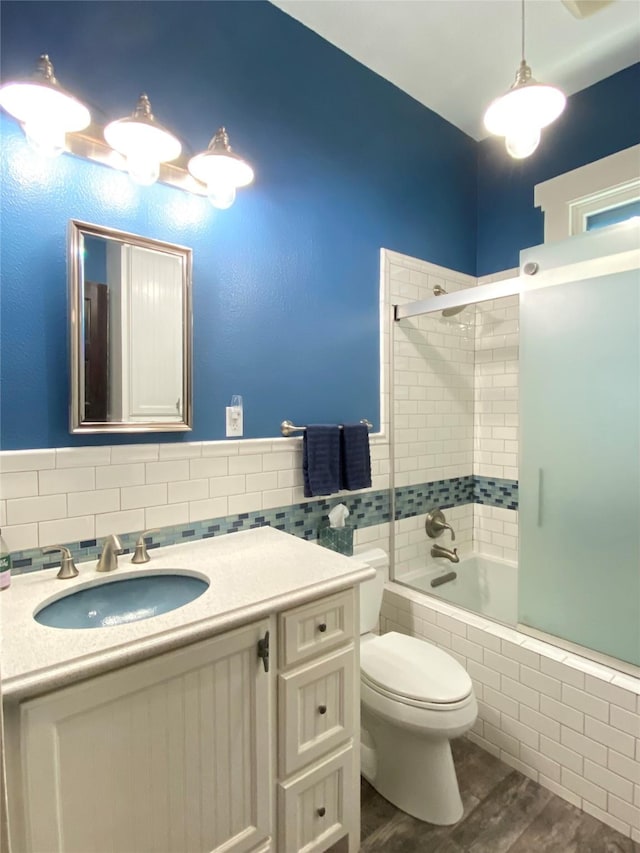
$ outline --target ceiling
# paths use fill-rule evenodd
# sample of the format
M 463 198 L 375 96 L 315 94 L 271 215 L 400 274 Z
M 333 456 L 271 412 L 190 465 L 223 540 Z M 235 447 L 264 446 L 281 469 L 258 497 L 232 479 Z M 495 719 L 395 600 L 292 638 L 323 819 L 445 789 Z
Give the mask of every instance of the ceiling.
M 476 139 L 486 136 L 481 117 L 488 103 L 511 86 L 520 60 L 521 0 L 272 0 L 275 5 Z M 616 0 L 588 17 L 577 19 L 560 0 L 526 0 L 526 57 L 536 80 L 557 84 L 568 96 L 640 60 L 640 0 Z

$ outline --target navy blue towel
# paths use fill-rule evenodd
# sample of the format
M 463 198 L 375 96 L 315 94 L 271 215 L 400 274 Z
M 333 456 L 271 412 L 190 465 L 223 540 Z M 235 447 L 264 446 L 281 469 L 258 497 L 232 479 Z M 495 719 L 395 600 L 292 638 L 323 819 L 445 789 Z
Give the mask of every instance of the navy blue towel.
M 350 490 L 355 490 L 372 487 L 369 439 L 369 432 L 367 424 L 345 424 L 342 429 L 342 480 L 343 488 Z
M 308 425 L 303 435 L 303 462 L 304 496 L 308 497 L 332 494 L 339 491 L 340 487 L 341 466 L 340 449 L 340 429 L 338 425 Z

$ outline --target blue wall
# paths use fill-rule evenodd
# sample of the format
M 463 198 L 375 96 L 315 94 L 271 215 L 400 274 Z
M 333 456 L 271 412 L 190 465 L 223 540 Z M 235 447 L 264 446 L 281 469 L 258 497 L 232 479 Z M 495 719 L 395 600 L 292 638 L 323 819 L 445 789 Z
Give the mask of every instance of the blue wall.
M 636 64 L 570 97 L 563 116 L 543 132 L 541 143 L 534 155 L 523 161 L 514 160 L 507 155 L 503 141 L 494 137 L 478 144 L 478 186 L 477 275 L 481 276 L 518 265 L 520 250 L 544 242 L 543 214 L 534 205 L 534 185 L 636 144 L 640 143 L 640 64 Z
M 29 73 L 39 53 L 49 51 L 61 82 L 88 102 L 100 123 L 130 112 L 140 91 L 148 91 L 157 117 L 177 131 L 192 153 L 204 149 L 217 126 L 227 125 L 233 146 L 253 163 L 258 177 L 229 211 L 216 211 L 205 201 L 165 186 L 135 187 L 125 175 L 68 155 L 44 164 L 29 151 L 15 122 L 1 115 L 2 221 L 0 313 L 0 448 L 9 449 L 139 441 L 211 440 L 224 437 L 224 409 L 233 393 L 244 395 L 246 437 L 277 436 L 283 417 L 297 422 L 379 420 L 378 327 L 379 248 L 383 246 L 474 275 L 516 266 L 520 249 L 543 242 L 542 214 L 533 207 L 533 187 L 538 182 L 640 142 L 640 64 L 571 97 L 565 115 L 545 133 L 540 148 L 529 161 L 513 162 L 495 138 L 478 143 L 268 3 L 258 2 L 5 2 L 2 6 L 2 72 L 5 79 Z M 68 435 L 66 226 L 71 217 L 193 247 L 194 255 L 194 432 L 121 438 Z
M 130 437 L 81 437 L 68 435 L 66 224 L 71 217 L 193 247 L 194 253 L 194 431 L 188 434 L 150 435 L 138 440 L 210 440 L 224 437 L 224 408 L 233 393 L 244 395 L 246 437 L 279 435 L 279 422 L 287 416 L 297 422 L 345 421 L 379 417 L 378 316 L 379 249 L 383 246 L 473 274 L 476 262 L 476 145 L 469 137 L 266 2 L 10 2 L 2 6 L 2 72 L 5 79 L 28 73 L 40 52 L 49 52 L 61 82 L 92 105 L 100 122 L 129 113 L 139 93 L 147 90 L 158 118 L 181 134 L 193 152 L 204 149 L 217 126 L 227 125 L 233 146 L 253 163 L 257 177 L 229 211 L 215 211 L 207 202 L 165 186 L 135 187 L 125 175 L 67 155 L 48 165 L 32 156 L 16 123 L 2 115 L 2 131 L 1 448 L 8 449 L 132 441 Z

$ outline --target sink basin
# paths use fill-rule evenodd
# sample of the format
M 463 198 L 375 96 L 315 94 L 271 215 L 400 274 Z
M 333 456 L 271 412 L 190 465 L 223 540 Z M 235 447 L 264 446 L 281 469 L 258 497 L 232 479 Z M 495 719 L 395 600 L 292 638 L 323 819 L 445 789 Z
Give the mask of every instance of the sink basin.
M 36 612 L 34 618 L 38 623 L 51 627 L 66 629 L 110 627 L 147 619 L 179 608 L 192 601 L 204 593 L 209 585 L 208 581 L 191 575 L 166 573 L 131 577 L 107 581 L 84 588 L 56 600 Z

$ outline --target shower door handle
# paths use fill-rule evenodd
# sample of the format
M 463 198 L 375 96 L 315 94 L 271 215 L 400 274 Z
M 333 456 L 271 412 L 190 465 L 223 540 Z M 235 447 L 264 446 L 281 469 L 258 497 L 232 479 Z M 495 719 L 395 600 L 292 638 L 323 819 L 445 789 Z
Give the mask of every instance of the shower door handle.
M 543 527 L 543 508 L 544 494 L 543 490 L 544 484 L 544 477 L 543 468 L 538 468 L 538 480 L 537 503 L 537 527 Z

